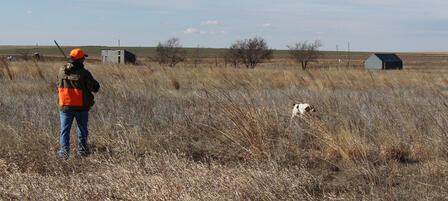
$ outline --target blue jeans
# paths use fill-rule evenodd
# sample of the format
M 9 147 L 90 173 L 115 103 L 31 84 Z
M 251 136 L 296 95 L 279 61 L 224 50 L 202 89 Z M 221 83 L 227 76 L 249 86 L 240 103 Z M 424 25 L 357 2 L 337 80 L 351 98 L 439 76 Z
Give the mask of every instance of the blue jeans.
M 70 151 L 70 132 L 72 124 L 74 118 L 76 118 L 77 125 L 78 131 L 78 153 L 87 153 L 88 151 L 87 143 L 88 133 L 88 111 L 74 112 L 68 112 L 60 111 L 61 132 L 60 139 L 60 144 L 61 148 L 58 153 L 61 159 L 67 159 Z

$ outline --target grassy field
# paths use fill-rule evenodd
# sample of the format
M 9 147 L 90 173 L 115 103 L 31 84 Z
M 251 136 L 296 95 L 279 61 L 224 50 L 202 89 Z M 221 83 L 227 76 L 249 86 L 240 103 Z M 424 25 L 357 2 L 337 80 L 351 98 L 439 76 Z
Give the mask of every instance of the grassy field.
M 26 52 L 31 55 L 35 52 L 39 52 L 42 56 L 60 56 L 60 52 L 56 46 L 41 46 L 37 47 L 33 46 L 0 46 L 0 55 L 14 55 L 21 56 Z M 81 48 L 87 53 L 92 56 L 99 57 L 101 53 L 101 50 L 108 49 L 125 49 L 137 55 L 137 57 L 145 57 L 155 55 L 156 47 L 119 47 L 97 46 L 81 46 Z M 221 56 L 228 50 L 225 48 L 199 48 L 195 48 L 187 47 L 182 49 L 186 50 L 187 55 L 200 54 L 200 56 L 207 57 Z M 287 50 L 275 50 L 273 54 L 278 57 L 289 55 Z M 62 46 L 63 51 L 68 54 L 72 48 L 77 48 L 72 46 Z M 351 54 L 356 56 L 357 55 L 367 56 L 371 53 L 363 52 L 352 52 Z M 335 56 L 338 54 L 334 51 L 324 51 L 324 55 Z M 342 57 L 348 54 L 345 52 L 340 52 Z
M 57 89 L 55 85 L 57 71 L 62 62 L 41 62 L 37 66 L 32 62 L 19 61 L 9 63 L 7 73 L 5 64 L 1 65 L 0 85 L 0 200 L 246 200 L 448 200 L 448 62 L 444 54 L 405 53 L 400 55 L 404 60 L 404 71 L 370 71 L 335 63 L 331 56 L 325 58 L 308 71 L 303 71 L 290 61 L 279 58 L 251 69 L 217 66 L 205 63 L 196 68 L 187 63 L 171 68 L 147 62 L 136 65 L 105 65 L 87 61 L 86 66 L 102 86 L 91 111 L 89 125 L 90 130 L 89 143 L 93 152 L 88 158 L 77 158 L 74 150 L 67 162 L 58 161 L 56 155 L 59 145 L 59 119 L 57 107 Z M 297 102 L 309 102 L 316 107 L 318 116 L 290 119 L 292 104 Z M 352 65 L 360 67 L 363 56 L 353 58 Z M 75 128 L 72 132 L 72 151 L 77 145 Z
M 43 55 L 52 56 L 59 56 L 60 52 L 56 46 L 43 46 L 38 48 L 30 46 L 0 46 L 0 54 L 5 54 L 20 55 L 23 51 L 27 50 L 31 53 L 38 52 Z M 118 47 L 96 46 L 80 46 L 84 51 L 90 55 L 95 56 L 100 56 L 101 50 L 108 49 L 125 49 L 137 55 L 142 56 L 147 56 L 154 55 L 156 48 L 154 47 Z M 223 54 L 226 49 L 212 48 L 200 48 L 199 53 L 206 56 Z M 68 54 L 72 48 L 77 48 L 72 46 L 62 46 L 63 51 Z M 196 51 L 196 48 L 184 48 L 187 53 L 191 54 Z

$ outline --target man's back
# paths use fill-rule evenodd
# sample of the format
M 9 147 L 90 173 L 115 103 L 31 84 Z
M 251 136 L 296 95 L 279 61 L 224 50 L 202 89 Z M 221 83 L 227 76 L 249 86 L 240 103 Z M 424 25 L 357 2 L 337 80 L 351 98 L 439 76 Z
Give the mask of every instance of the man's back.
M 59 99 L 58 103 L 60 111 L 88 111 L 94 103 L 94 97 L 92 92 L 97 92 L 100 87 L 99 83 L 96 81 L 88 70 L 84 68 L 84 66 L 81 62 L 73 61 L 75 62 L 68 63 L 59 70 L 58 77 L 58 83 Z

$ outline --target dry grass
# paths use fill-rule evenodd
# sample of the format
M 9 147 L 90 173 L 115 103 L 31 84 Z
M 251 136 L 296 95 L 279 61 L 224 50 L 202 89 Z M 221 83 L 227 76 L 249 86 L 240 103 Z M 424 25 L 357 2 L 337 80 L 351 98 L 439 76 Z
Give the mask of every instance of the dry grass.
M 94 154 L 84 159 L 76 158 L 74 152 L 66 163 L 57 160 L 59 120 L 56 103 L 57 93 L 54 83 L 59 63 L 12 62 L 8 67 L 13 80 L 5 76 L 0 77 L 0 184 L 0 199 L 5 200 L 193 200 L 420 200 L 448 200 L 448 69 L 422 67 L 400 71 L 369 71 L 353 68 L 328 68 L 306 71 L 276 64 L 265 64 L 252 70 L 245 69 L 180 66 L 175 68 L 163 68 L 151 62 L 140 66 L 87 64 L 87 67 L 103 86 L 96 96 L 96 104 L 90 113 L 90 144 Z M 291 104 L 296 102 L 309 102 L 316 106 L 319 114 L 290 120 Z M 72 151 L 77 143 L 72 130 Z M 417 61 L 405 61 L 417 65 Z
M 5 57 L 1 57 L 0 55 L 0 65 L 2 69 L 2 75 L 1 73 L 2 77 L 5 73 L 8 76 L 9 80 L 12 80 L 13 78 L 11 73 L 9 69 L 9 64 L 6 59 Z

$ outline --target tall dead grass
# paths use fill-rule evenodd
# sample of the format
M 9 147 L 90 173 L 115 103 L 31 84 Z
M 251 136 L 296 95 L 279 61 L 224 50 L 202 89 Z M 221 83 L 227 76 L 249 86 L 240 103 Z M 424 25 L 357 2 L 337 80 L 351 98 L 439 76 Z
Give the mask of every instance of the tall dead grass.
M 15 79 L 0 77 L 0 190 L 0 199 L 77 200 L 93 199 L 142 200 L 330 200 L 338 199 L 355 200 L 439 200 L 448 197 L 448 171 L 448 134 L 447 71 L 436 73 L 410 71 L 367 71 L 360 69 L 331 68 L 302 71 L 295 68 L 264 66 L 252 70 L 229 68 L 190 67 L 164 68 L 151 63 L 140 66 L 85 64 L 102 86 L 90 115 L 90 143 L 93 154 L 85 159 L 76 158 L 74 152 L 66 163 L 58 161 L 55 155 L 58 149 L 59 123 L 56 103 L 57 91 L 51 83 L 55 78 L 60 63 L 39 62 L 40 70 L 28 68 L 33 62 L 13 62 L 8 66 Z M 290 120 L 291 103 L 310 102 L 318 109 L 317 115 Z M 76 138 L 72 137 L 72 147 L 76 147 Z
M 2 71 L 4 71 L 2 74 L 6 73 L 7 77 L 8 75 L 9 80 L 12 80 L 13 78 L 9 68 L 9 64 L 6 62 L 6 58 L 4 57 L 0 57 L 0 64 L 2 68 Z

